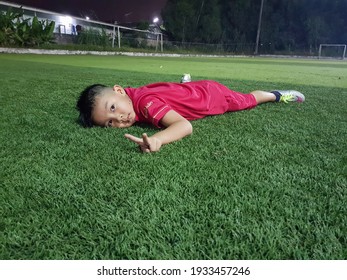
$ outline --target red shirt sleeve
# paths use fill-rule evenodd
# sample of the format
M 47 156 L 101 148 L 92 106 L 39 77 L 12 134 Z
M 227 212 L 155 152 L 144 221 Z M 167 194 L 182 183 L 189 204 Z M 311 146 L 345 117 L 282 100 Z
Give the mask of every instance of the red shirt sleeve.
M 142 99 L 139 105 L 139 108 L 143 119 L 151 123 L 157 127 L 161 127 L 160 125 L 160 121 L 165 115 L 167 113 L 171 110 L 172 110 L 172 107 L 163 100 L 161 98 L 155 97 L 149 97 L 149 96 Z

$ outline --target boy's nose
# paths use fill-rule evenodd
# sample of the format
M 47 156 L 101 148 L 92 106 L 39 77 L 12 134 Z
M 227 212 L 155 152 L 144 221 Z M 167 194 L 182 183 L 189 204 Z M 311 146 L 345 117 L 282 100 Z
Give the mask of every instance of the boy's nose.
M 118 114 L 117 120 L 120 121 L 122 121 L 124 117 L 123 114 Z

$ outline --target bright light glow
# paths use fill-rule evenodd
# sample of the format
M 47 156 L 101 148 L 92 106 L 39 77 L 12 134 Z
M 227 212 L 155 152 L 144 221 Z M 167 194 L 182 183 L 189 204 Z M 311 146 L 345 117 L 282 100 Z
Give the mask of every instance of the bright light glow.
M 72 17 L 68 16 L 64 16 L 60 17 L 60 20 L 63 25 L 68 26 L 70 25 L 68 24 L 72 24 Z
M 153 19 L 153 23 L 156 23 L 160 20 L 158 19 L 160 18 L 156 17 Z
M 90 20 L 91 19 L 87 16 L 86 15 L 86 20 Z

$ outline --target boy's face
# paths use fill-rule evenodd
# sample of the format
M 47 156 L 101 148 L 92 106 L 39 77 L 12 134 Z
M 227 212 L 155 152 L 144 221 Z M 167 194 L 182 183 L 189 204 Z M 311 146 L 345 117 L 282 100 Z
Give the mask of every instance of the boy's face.
M 135 118 L 136 116 L 131 99 L 127 95 L 122 87 L 118 86 L 114 86 L 113 88 L 108 88 L 104 89 L 100 95 L 95 98 L 95 102 L 94 107 L 92 113 L 92 120 L 94 124 L 99 126 L 106 127 L 112 127 L 123 128 L 132 126 L 135 122 Z

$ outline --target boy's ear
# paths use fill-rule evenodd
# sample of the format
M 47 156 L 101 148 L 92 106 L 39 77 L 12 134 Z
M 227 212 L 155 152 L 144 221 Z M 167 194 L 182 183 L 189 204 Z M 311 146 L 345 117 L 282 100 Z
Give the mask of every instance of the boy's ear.
M 114 85 L 113 87 L 113 91 L 117 92 L 115 93 L 124 94 L 125 93 L 123 88 L 122 87 L 118 85 Z

